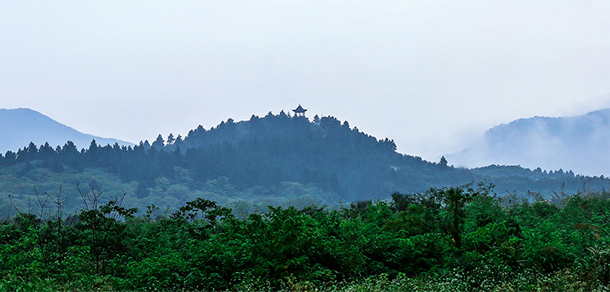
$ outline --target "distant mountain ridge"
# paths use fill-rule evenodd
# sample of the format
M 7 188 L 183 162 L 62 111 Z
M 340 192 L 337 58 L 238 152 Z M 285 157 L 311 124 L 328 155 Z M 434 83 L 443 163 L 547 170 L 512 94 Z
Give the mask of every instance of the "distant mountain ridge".
M 60 123 L 43 114 L 31 109 L 25 108 L 20 108 L 16 109 L 0 109 L 0 152 L 14 151 L 27 146 L 31 141 L 39 146 L 47 142 L 53 147 L 64 145 L 69 140 L 73 142 L 79 149 L 83 148 L 87 148 L 94 138 L 99 145 L 104 145 L 117 143 L 128 146 L 133 144 L 128 142 L 110 138 L 104 138 L 82 133 L 70 127 Z
M 459 153 L 448 155 L 449 160 L 457 166 L 476 167 L 493 164 L 508 165 L 519 165 L 533 169 L 538 167 L 549 170 L 572 170 L 577 173 L 591 175 L 610 175 L 610 109 L 602 109 L 582 115 L 569 117 L 535 117 L 517 120 L 491 128 L 485 133 L 483 139 L 474 143 Z

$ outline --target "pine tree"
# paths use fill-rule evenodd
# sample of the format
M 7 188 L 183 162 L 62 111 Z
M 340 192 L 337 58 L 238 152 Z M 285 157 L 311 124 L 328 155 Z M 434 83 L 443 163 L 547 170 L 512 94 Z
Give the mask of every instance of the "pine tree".
M 447 166 L 448 164 L 448 162 L 444 156 L 442 156 L 439 162 L 439 164 L 443 166 Z
M 156 150 L 160 150 L 164 147 L 165 143 L 163 138 L 161 134 L 159 134 L 155 141 L 152 143 L 152 147 L 158 149 Z
M 171 132 L 168 136 L 167 140 L 167 144 L 170 145 L 174 143 L 175 141 L 174 135 Z

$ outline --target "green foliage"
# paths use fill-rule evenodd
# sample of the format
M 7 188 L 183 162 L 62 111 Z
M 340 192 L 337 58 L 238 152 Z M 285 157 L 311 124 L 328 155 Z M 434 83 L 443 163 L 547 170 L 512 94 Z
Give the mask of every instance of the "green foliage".
M 187 202 L 175 211 L 154 217 L 159 208 L 151 204 L 143 216 L 136 216 L 136 209 L 124 207 L 120 197 L 103 204 L 100 189 L 91 188 L 81 193 L 87 208 L 72 216 L 59 216 L 66 201 L 57 193 L 53 209 L 38 216 L 31 213 L 20 213 L 0 224 L 0 291 L 165 290 L 191 291 L 231 290 L 287 291 L 309 291 L 317 289 L 332 291 L 554 291 L 605 291 L 610 282 L 610 237 L 606 228 L 610 206 L 606 192 L 579 194 L 564 198 L 558 206 L 542 199 L 532 203 L 520 202 L 511 205 L 495 197 L 487 185 L 476 187 L 442 188 L 411 195 L 394 194 L 391 201 L 367 201 L 333 209 L 313 205 L 301 209 L 269 206 L 264 210 L 239 215 L 213 201 L 200 198 Z

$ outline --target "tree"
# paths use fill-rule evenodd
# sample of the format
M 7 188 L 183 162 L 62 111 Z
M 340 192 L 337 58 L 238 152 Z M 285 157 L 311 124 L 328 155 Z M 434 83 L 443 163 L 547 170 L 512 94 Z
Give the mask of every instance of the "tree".
M 173 144 L 176 141 L 173 134 L 171 132 L 168 136 L 167 141 L 168 146 L 169 144 Z
M 42 158 L 47 158 L 51 157 L 55 154 L 56 154 L 55 150 L 50 146 L 48 142 L 47 142 L 42 146 L 40 147 L 39 152 Z
M 143 148 L 141 149 L 148 150 L 152 147 L 151 146 L 148 140 L 143 141 L 145 142 L 140 141 L 140 145 L 139 146 Z
M 445 222 L 445 228 L 451 237 L 452 242 L 458 251 L 461 250 L 462 246 L 461 236 L 464 225 L 464 221 L 466 216 L 465 208 L 475 197 L 491 195 L 494 185 L 492 184 L 486 185 L 482 183 L 479 183 L 478 188 L 474 189 L 468 185 L 462 187 L 458 187 L 435 189 L 430 190 L 432 198 L 441 203 L 444 207 L 448 215 Z
M 183 139 L 181 135 L 179 134 L 176 138 L 173 145 L 174 145 L 178 148 L 181 148 L 183 145 Z
M 78 150 L 75 144 L 71 141 L 67 141 L 64 145 L 62 149 L 61 148 L 61 153 L 67 155 L 77 155 L 79 151 Z
M 149 196 L 150 191 L 148 189 L 151 184 L 151 183 L 147 181 L 143 181 L 138 184 L 138 186 L 135 192 L 136 197 L 140 199 L 145 197 Z
M 88 152 L 92 152 L 96 151 L 99 147 L 96 142 L 95 139 L 93 139 L 90 144 L 88 151 Z
M 27 148 L 27 152 L 29 157 L 32 158 L 37 158 L 37 156 L 38 150 L 36 145 L 32 142 L 30 142 Z
M 447 166 L 448 164 L 448 163 L 445 157 L 443 156 L 442 156 L 439 162 L 439 164 L 443 166 Z
M 152 143 L 152 147 L 158 149 L 156 150 L 160 150 L 164 147 L 165 143 L 163 138 L 161 134 L 159 134 L 155 141 Z

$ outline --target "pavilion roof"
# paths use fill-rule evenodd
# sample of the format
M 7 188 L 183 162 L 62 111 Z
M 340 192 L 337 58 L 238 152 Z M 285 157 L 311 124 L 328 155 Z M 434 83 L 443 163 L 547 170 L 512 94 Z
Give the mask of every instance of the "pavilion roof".
M 303 113 L 307 111 L 307 109 L 304 109 L 299 103 L 299 105 L 296 109 L 292 110 L 296 113 Z

